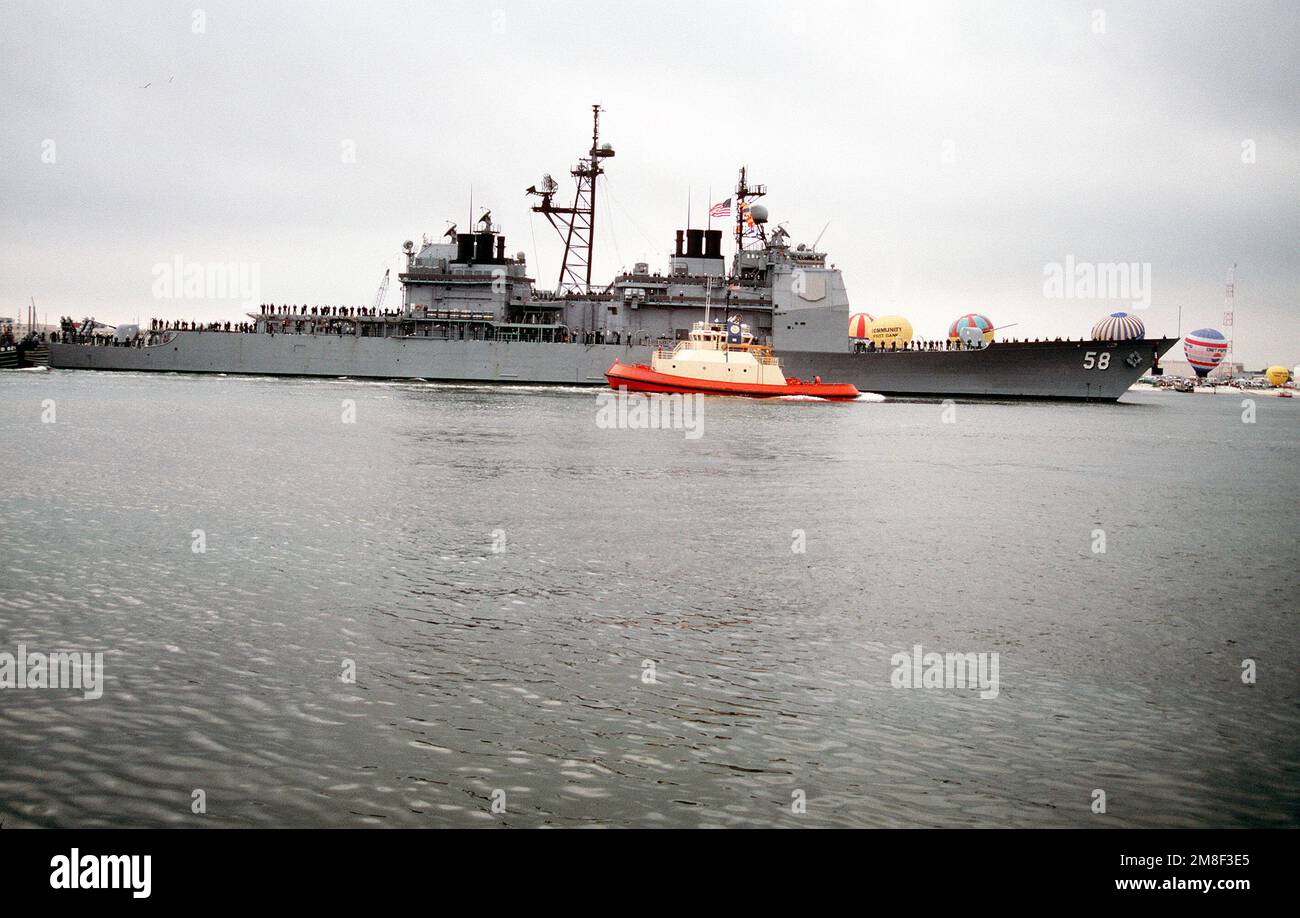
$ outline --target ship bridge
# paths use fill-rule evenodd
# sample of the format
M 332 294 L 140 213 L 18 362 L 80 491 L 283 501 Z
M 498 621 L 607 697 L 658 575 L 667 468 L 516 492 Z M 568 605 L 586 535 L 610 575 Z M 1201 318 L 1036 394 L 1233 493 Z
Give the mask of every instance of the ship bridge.
M 454 224 L 443 237 L 448 241 L 433 242 L 426 239 L 417 254 L 412 243 L 406 243 L 407 269 L 398 276 L 404 290 L 403 307 L 407 317 L 460 312 L 490 316 L 493 321 L 506 324 L 554 325 L 561 309 L 557 303 L 533 297 L 534 278 L 529 277 L 525 254 L 519 251 L 512 256 L 506 254 L 506 236 L 486 216 L 476 233 L 457 233 Z

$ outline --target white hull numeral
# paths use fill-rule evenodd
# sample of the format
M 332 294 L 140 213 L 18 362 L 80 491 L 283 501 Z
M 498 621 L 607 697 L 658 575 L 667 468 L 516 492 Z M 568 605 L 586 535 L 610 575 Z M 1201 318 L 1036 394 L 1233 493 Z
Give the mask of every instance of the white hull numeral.
M 1091 369 L 1095 368 L 1103 371 L 1108 369 L 1110 361 L 1110 352 L 1099 352 L 1089 351 L 1085 353 L 1083 365 L 1085 369 Z

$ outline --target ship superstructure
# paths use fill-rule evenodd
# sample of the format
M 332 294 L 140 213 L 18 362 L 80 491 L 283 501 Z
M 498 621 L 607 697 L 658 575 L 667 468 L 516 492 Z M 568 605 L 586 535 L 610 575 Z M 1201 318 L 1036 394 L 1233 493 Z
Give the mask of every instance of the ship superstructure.
M 734 194 L 734 253 L 728 269 L 721 229 L 689 227 L 677 230 L 661 270 L 640 261 L 602 287 L 591 283 L 597 187 L 613 148 L 599 139 L 599 106 L 593 106 L 592 146 L 571 170 L 576 185 L 572 207 L 557 202 L 558 185 L 548 177 L 526 191 L 566 243 L 556 291 L 540 290 L 523 252 L 509 253 L 505 233 L 486 211 L 467 232 L 452 224 L 440 239 L 406 243 L 401 305 L 383 308 L 385 284 L 372 307 L 262 306 L 244 322 L 199 327 L 158 319 L 128 342 L 64 333 L 51 346 L 51 366 L 73 368 L 435 379 L 466 382 L 603 384 L 610 365 L 649 363 L 653 354 L 688 338 L 707 305 L 747 327 L 757 343 L 777 349 L 788 374 L 810 377 L 816 374 L 855 385 L 862 391 L 896 395 L 1116 399 L 1141 375 L 1151 370 L 1176 340 L 995 342 L 980 350 L 916 349 L 867 352 L 853 347 L 847 333 L 850 305 L 842 274 L 815 245 L 793 244 L 784 225 L 770 225 L 764 185 L 753 184 L 742 167 Z

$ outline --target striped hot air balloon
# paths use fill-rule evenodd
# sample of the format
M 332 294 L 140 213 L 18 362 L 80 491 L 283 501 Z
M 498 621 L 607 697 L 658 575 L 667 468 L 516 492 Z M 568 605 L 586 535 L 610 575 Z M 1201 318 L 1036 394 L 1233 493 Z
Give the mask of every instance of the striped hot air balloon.
M 990 319 L 980 314 L 971 313 L 962 316 L 951 324 L 948 334 L 949 341 L 960 341 L 960 330 L 967 327 L 981 329 L 983 338 L 986 343 L 991 343 L 994 336 L 994 326 Z
M 1227 350 L 1228 344 L 1224 335 L 1216 329 L 1210 328 L 1196 329 L 1184 338 L 1184 354 L 1198 377 L 1205 377 L 1222 362 Z
M 861 312 L 852 314 L 849 318 L 849 322 L 848 326 L 850 338 L 859 339 L 865 339 L 869 337 L 869 330 L 872 322 L 874 322 L 874 317 L 868 313 Z
M 1123 312 L 1116 312 L 1096 323 L 1092 330 L 1092 339 L 1103 341 L 1119 341 L 1142 340 L 1145 335 L 1145 327 L 1141 320 L 1131 314 Z

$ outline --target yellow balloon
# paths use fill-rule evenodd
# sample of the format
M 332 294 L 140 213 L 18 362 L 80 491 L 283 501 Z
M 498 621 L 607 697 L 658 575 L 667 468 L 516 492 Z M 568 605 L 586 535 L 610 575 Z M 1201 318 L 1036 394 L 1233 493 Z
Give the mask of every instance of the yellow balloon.
M 1265 376 L 1269 383 L 1275 386 L 1281 386 L 1287 382 L 1290 378 L 1290 373 L 1284 366 L 1271 366 L 1265 371 Z
M 889 348 L 891 344 L 898 346 L 913 339 L 913 328 L 911 324 L 906 318 L 899 316 L 880 316 L 873 321 L 868 332 L 868 339 L 876 344 L 877 348 Z

